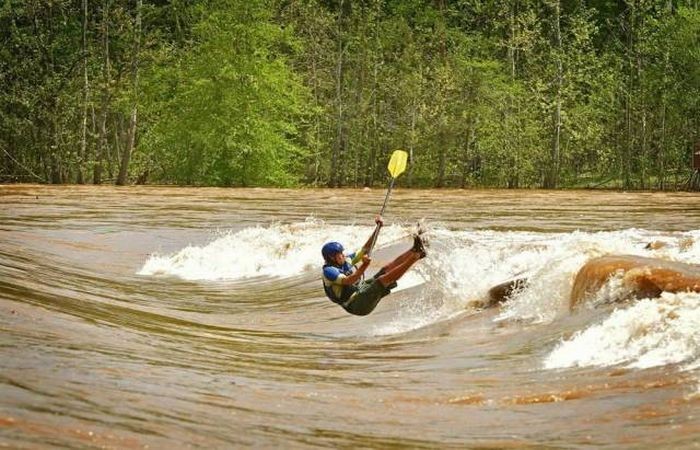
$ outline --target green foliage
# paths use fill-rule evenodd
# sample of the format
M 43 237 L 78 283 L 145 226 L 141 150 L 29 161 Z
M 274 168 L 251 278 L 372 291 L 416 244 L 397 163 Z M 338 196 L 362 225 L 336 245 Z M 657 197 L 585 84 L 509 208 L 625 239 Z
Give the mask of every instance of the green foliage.
M 678 188 L 688 178 L 690 156 L 700 136 L 700 13 L 695 2 L 597 0 L 592 2 L 447 0 L 264 0 L 144 1 L 138 15 L 134 0 L 91 0 L 85 16 L 82 1 L 0 0 L 0 175 L 0 181 L 112 182 L 133 131 L 136 145 L 129 167 L 129 181 L 224 186 L 289 186 L 296 185 L 371 186 L 385 183 L 385 163 L 392 150 L 403 147 L 411 154 L 407 174 L 398 181 L 413 186 L 577 187 L 594 185 L 629 188 Z M 138 123 L 129 122 L 137 106 Z
M 143 153 L 158 165 L 156 177 L 162 181 L 191 184 L 236 185 L 288 185 L 296 183 L 304 150 L 295 141 L 298 134 L 297 124 L 303 116 L 307 94 L 298 76 L 291 71 L 286 61 L 286 52 L 295 45 L 293 38 L 280 27 L 270 22 L 267 2 L 212 1 L 200 6 L 197 14 L 200 18 L 194 28 L 192 45 L 178 56 L 175 67 L 155 66 L 144 78 L 146 103 L 157 105 L 158 119 L 142 138 Z

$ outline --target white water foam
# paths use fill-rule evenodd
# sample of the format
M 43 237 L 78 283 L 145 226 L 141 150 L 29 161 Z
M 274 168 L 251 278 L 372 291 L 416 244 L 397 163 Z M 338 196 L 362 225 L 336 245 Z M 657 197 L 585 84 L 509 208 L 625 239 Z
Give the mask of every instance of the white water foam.
M 495 320 L 540 323 L 550 323 L 562 314 L 567 314 L 571 285 L 578 270 L 589 258 L 611 254 L 633 254 L 691 263 L 700 260 L 700 231 L 681 233 L 660 233 L 634 229 L 607 232 L 539 233 L 534 232 L 460 231 L 435 228 L 430 230 L 429 257 L 417 264 L 399 283 L 399 290 L 425 283 L 419 294 L 410 293 L 396 309 L 394 317 L 376 328 L 373 334 L 391 334 L 405 332 L 451 318 L 479 304 L 492 286 L 515 278 L 526 277 L 529 281 L 526 287 L 517 292 L 504 304 Z M 318 269 L 321 265 L 319 248 L 325 241 L 340 239 L 348 249 L 360 248 L 374 227 L 332 225 L 310 218 L 305 222 L 254 227 L 224 234 L 204 246 L 189 246 L 171 255 L 151 255 L 138 274 L 174 276 L 189 280 L 236 280 L 260 276 L 287 277 Z M 377 247 L 408 237 L 413 227 L 390 225 L 383 230 Z M 613 277 L 600 294 L 597 303 L 614 300 L 617 295 L 622 295 L 620 284 Z M 656 250 L 645 249 L 646 244 L 653 241 L 661 241 L 667 244 Z M 546 363 L 554 367 L 562 363 L 558 356 Z M 569 364 L 585 363 L 586 358 L 575 360 Z M 647 360 L 640 357 L 636 364 L 648 364 Z
M 310 219 L 304 222 L 292 224 L 275 224 L 265 227 L 260 226 L 227 233 L 202 246 L 189 246 L 171 255 L 151 255 L 138 274 L 175 276 L 187 280 L 234 280 L 260 276 L 288 277 L 321 266 L 320 248 L 326 241 L 341 239 L 347 250 L 358 249 L 363 245 L 372 231 L 374 227 L 358 226 L 331 226 L 317 220 Z M 378 241 L 377 246 L 405 237 L 409 234 L 409 229 L 396 225 L 384 227 Z
M 626 254 L 660 258 L 689 263 L 700 260 L 700 255 L 696 237 L 688 233 L 680 233 L 673 235 L 652 233 L 644 230 L 630 229 L 611 232 L 598 232 L 592 233 L 578 232 L 555 235 L 544 235 L 529 241 L 534 250 L 528 252 L 523 250 L 525 261 L 520 264 L 530 268 L 525 274 L 529 280 L 527 286 L 515 294 L 511 300 L 505 304 L 496 320 L 530 321 L 536 323 L 550 323 L 562 314 L 567 314 L 571 288 L 574 279 L 579 269 L 589 259 L 610 254 Z M 607 286 L 610 291 L 601 293 L 608 301 L 617 294 L 622 295 L 622 286 L 611 281 Z M 662 238 L 668 245 L 658 250 L 645 249 L 646 244 Z M 693 242 L 691 246 L 677 243 Z
M 519 275 L 530 276 L 531 284 L 539 282 L 542 288 L 535 291 L 552 293 L 561 284 L 567 284 L 570 276 L 586 259 L 611 253 L 644 255 L 685 262 L 700 261 L 700 234 L 659 235 L 641 230 L 593 233 L 550 233 L 471 231 L 452 231 L 444 229 L 435 229 L 430 232 L 430 255 L 421 265 L 419 272 L 434 280 L 435 288 L 440 290 L 447 300 L 458 299 L 456 306 L 463 307 L 468 298 L 482 297 L 490 287 Z M 189 246 L 171 255 L 151 255 L 138 273 L 142 275 L 169 275 L 191 280 L 239 279 L 260 276 L 273 276 L 286 277 L 320 266 L 319 248 L 325 241 L 341 239 L 348 249 L 360 248 L 374 227 L 350 225 L 346 226 L 330 225 L 316 219 L 309 219 L 305 222 L 253 227 L 234 232 L 225 233 L 203 246 Z M 399 225 L 391 225 L 384 228 L 379 238 L 378 247 L 408 236 L 412 228 Z M 644 244 L 653 240 L 682 241 L 691 243 L 683 247 L 671 244 L 656 251 L 644 250 Z M 551 282 L 546 282 L 547 274 L 553 276 Z M 521 316 L 516 312 L 511 312 L 508 316 Z
M 540 323 L 550 323 L 562 314 L 568 314 L 569 297 L 573 280 L 580 267 L 590 258 L 611 254 L 633 254 L 691 262 L 697 257 L 695 241 L 688 233 L 662 234 L 633 229 L 610 232 L 538 233 L 526 232 L 455 231 L 434 228 L 429 234 L 431 241 L 430 256 L 413 270 L 429 281 L 424 287 L 421 299 L 404 301 L 393 319 L 374 328 L 374 334 L 391 334 L 409 331 L 452 317 L 482 303 L 490 288 L 505 281 L 523 277 L 529 280 L 526 287 L 513 294 L 511 299 L 504 304 L 495 320 Z M 625 294 L 622 284 L 613 278 L 594 300 L 594 305 L 617 300 Z M 663 238 L 667 245 L 659 250 L 652 251 L 645 249 L 646 244 Z
M 663 293 L 661 297 L 656 299 L 641 299 L 625 309 L 617 309 L 603 321 L 575 334 L 572 338 L 563 341 L 545 358 L 544 367 L 550 369 L 573 367 L 625 365 L 630 368 L 645 368 L 684 362 L 689 362 L 690 368 L 697 367 L 700 354 L 700 295 L 695 293 Z

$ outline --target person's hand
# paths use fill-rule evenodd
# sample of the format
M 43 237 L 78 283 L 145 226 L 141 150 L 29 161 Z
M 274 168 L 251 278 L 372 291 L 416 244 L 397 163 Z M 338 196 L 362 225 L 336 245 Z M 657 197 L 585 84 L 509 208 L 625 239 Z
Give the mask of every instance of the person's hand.
M 384 223 L 382 217 L 379 215 L 377 215 L 375 219 L 375 223 L 381 227 Z
M 365 254 L 365 255 L 362 256 L 362 261 L 364 266 L 368 266 L 371 263 L 372 259 L 370 256 Z

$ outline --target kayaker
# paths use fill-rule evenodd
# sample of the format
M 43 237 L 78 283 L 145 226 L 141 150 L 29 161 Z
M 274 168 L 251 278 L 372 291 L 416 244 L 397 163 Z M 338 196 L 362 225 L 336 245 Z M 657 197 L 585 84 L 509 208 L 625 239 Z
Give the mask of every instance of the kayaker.
M 415 234 L 413 246 L 383 267 L 371 278 L 363 279 L 364 274 L 371 262 L 371 258 L 368 254 L 371 245 L 383 224 L 381 215 L 374 220 L 377 225 L 373 233 L 359 251 L 347 255 L 342 244 L 335 241 L 324 244 L 321 250 L 324 261 L 322 276 L 324 290 L 329 299 L 343 307 L 349 313 L 362 316 L 369 314 L 374 310 L 381 299 L 390 293 L 392 289 L 396 287 L 398 281 L 410 268 L 414 263 L 426 256 L 426 252 L 423 240 L 419 234 Z

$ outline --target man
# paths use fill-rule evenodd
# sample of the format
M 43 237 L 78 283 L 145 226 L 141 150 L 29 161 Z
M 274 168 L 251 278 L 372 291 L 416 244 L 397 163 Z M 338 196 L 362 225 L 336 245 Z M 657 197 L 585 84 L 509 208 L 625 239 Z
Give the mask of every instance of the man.
M 328 242 L 322 248 L 322 253 L 325 263 L 323 267 L 323 284 L 326 295 L 334 302 L 340 305 L 351 314 L 363 316 L 372 312 L 383 297 L 389 294 L 396 285 L 396 281 L 417 261 L 425 257 L 426 253 L 422 239 L 418 234 L 414 236 L 414 242 L 413 247 L 385 266 L 371 278 L 363 280 L 363 275 L 371 263 L 371 259 L 368 254 L 371 245 L 383 224 L 382 218 L 378 216 L 375 220 L 378 226 L 359 252 L 345 255 L 343 246 L 338 242 Z M 355 266 L 359 261 L 363 262 L 359 267 Z

